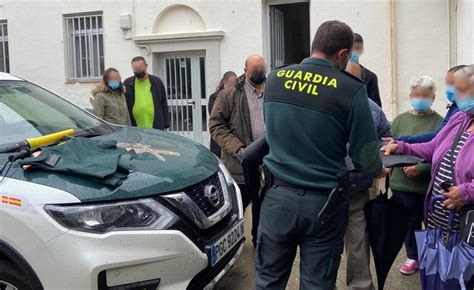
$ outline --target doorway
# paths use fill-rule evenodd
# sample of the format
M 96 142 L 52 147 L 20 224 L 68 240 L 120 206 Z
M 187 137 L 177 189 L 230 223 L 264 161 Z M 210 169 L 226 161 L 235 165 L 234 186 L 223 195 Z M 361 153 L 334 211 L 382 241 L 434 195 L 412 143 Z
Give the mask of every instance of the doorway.
M 207 144 L 209 139 L 209 134 L 207 131 L 207 108 L 205 70 L 205 52 L 188 52 L 162 53 L 154 55 L 158 60 L 159 69 L 156 73 L 161 77 L 165 85 L 168 104 L 170 123 L 169 131 L 191 139 L 202 144 Z
M 310 11 L 309 2 L 269 5 L 269 27 L 270 55 L 271 59 L 270 64 L 272 70 L 281 66 L 291 64 L 298 63 L 310 55 L 310 19 L 309 15 Z

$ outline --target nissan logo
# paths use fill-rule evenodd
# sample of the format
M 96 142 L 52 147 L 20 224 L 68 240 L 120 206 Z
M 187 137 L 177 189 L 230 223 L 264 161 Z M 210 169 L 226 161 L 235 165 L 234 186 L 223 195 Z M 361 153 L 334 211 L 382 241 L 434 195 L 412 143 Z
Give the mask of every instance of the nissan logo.
M 219 192 L 218 188 L 214 185 L 206 185 L 204 189 L 204 195 L 208 200 L 210 204 L 214 207 L 217 207 L 219 203 L 219 198 L 221 193 Z

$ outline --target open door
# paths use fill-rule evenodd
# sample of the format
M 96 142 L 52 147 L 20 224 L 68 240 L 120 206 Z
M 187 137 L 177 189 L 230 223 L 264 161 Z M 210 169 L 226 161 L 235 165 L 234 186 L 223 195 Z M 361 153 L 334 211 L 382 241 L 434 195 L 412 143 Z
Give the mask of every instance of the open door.
M 270 61 L 271 70 L 281 66 L 300 62 L 310 55 L 310 39 L 309 2 L 302 1 L 301 3 L 280 4 L 276 5 L 269 5 L 269 21 Z
M 284 15 L 282 11 L 275 6 L 270 6 L 270 30 L 271 52 L 271 66 L 272 70 L 285 64 L 285 50 Z

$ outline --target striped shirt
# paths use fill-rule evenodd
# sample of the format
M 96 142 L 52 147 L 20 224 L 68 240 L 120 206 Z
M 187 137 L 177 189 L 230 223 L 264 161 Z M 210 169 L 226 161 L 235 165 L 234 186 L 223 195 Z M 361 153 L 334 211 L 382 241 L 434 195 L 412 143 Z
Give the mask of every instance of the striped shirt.
M 447 240 L 448 232 L 450 210 L 447 209 L 442 203 L 442 201 L 436 201 L 432 212 L 428 213 L 428 221 L 427 225 L 429 229 L 436 228 L 441 228 L 443 231 L 443 237 L 445 241 Z M 436 174 L 432 189 L 432 197 L 442 195 L 444 191 L 441 187 L 441 184 L 446 181 L 451 181 L 452 179 L 453 168 L 451 166 L 451 156 L 453 153 L 450 149 L 443 157 L 438 171 Z M 465 131 L 461 137 L 454 151 L 453 159 L 453 165 L 455 166 L 457 157 L 461 149 L 468 139 L 470 134 L 470 132 Z M 459 213 L 456 211 L 454 221 L 451 228 L 452 231 L 457 231 L 459 228 Z
M 244 85 L 246 93 L 249 110 L 250 115 L 250 119 L 252 134 L 252 141 L 256 140 L 260 137 L 265 134 L 265 127 L 263 109 L 263 103 L 264 99 L 263 96 L 263 92 L 259 92 L 250 84 L 248 80 L 245 80 L 245 85 Z

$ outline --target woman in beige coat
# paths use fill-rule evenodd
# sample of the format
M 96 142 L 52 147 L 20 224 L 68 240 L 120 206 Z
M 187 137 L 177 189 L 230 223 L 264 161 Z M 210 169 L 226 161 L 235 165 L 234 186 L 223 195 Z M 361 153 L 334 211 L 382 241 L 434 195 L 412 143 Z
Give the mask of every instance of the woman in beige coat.
M 92 93 L 92 97 L 90 101 L 93 107 L 96 116 L 112 124 L 130 126 L 131 124 L 130 118 L 124 94 L 124 90 L 119 72 L 114 68 L 109 68 L 103 73 L 102 81 L 93 88 Z

